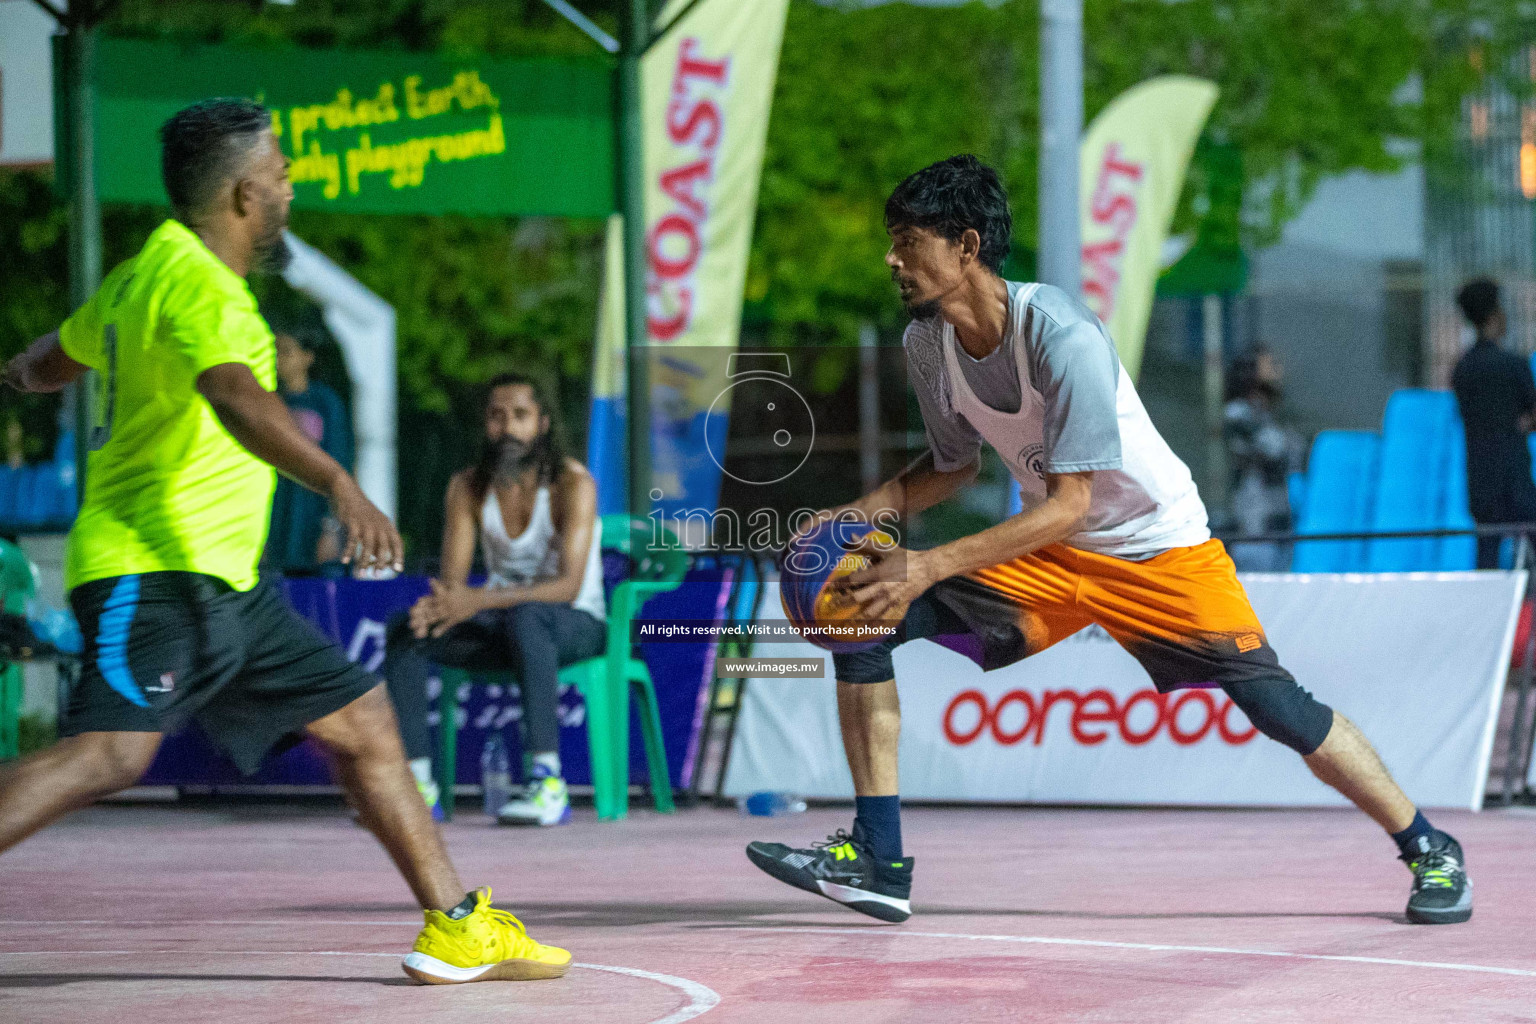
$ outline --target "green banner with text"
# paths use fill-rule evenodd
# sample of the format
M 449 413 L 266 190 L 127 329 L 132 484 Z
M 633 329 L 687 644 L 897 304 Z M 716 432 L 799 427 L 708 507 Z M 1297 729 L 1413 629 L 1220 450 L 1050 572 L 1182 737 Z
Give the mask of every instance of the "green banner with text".
M 191 45 L 165 42 L 100 39 L 97 48 L 97 188 L 103 201 L 166 204 L 161 178 L 157 129 L 172 113 L 199 99 L 229 95 L 257 99 L 272 108 L 275 133 L 292 163 L 296 207 L 360 213 L 511 215 L 605 217 L 616 209 L 612 64 L 609 60 L 453 58 L 422 54 Z

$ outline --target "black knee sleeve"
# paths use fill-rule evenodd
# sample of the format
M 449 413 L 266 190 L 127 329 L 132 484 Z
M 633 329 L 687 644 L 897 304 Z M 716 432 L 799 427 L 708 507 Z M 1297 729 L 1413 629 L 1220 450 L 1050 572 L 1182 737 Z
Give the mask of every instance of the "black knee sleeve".
M 913 601 L 894 636 L 866 650 L 854 652 L 833 652 L 833 661 L 837 680 L 844 683 L 863 684 L 880 683 L 894 678 L 893 653 L 897 647 L 911 640 L 947 635 L 957 635 L 969 632 L 969 627 L 930 590 Z
M 836 681 L 854 684 L 869 684 L 882 682 L 895 678 L 892 653 L 896 645 L 892 643 L 883 643 L 873 648 L 853 653 L 834 652 L 832 656 Z
M 1326 738 L 1332 726 L 1333 712 L 1330 707 L 1320 702 L 1287 675 L 1225 684 L 1222 688 L 1260 732 L 1305 756 L 1314 752 Z

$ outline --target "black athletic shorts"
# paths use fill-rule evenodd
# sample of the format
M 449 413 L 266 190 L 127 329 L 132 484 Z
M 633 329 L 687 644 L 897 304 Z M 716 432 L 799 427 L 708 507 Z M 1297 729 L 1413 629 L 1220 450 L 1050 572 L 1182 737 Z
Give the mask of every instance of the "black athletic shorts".
M 167 571 L 100 579 L 77 586 L 69 596 L 84 639 L 81 677 L 73 691 L 60 733 L 67 736 L 92 731 L 174 732 L 194 718 L 245 775 L 255 772 L 269 750 L 298 741 L 305 725 L 338 710 L 379 684 L 291 608 L 276 588 L 263 581 L 248 592 L 235 591 L 221 579 L 196 573 Z

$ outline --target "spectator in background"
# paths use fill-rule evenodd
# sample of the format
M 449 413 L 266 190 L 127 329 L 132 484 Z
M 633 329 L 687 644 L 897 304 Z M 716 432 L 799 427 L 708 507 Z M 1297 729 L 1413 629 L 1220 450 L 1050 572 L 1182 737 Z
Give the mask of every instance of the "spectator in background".
M 353 470 L 353 435 L 350 417 L 336 392 L 327 385 L 309 378 L 319 340 L 313 330 L 277 328 L 273 331 L 276 337 L 276 365 L 280 395 L 303 432 L 349 472 Z M 324 497 L 279 475 L 274 497 L 268 538 L 262 562 L 280 568 L 307 568 L 340 559 L 341 534 Z
M 530 377 L 509 372 L 490 380 L 485 408 L 484 445 L 478 462 L 454 475 L 448 486 L 439 578 L 409 612 L 391 622 L 383 671 L 395 704 L 407 754 L 425 800 L 435 808 L 439 796 L 430 779 L 430 744 L 427 727 L 429 663 L 472 669 L 515 670 L 521 691 L 526 745 L 532 764 L 526 787 L 497 812 L 500 824 L 553 825 L 569 821 L 569 798 L 559 755 L 558 667 L 600 655 L 606 646 L 605 605 L 595 482 L 584 466 L 564 454 L 554 408 Z M 467 584 L 478 538 L 488 578 L 482 587 Z
M 1476 333 L 1476 341 L 1457 363 L 1452 380 L 1465 430 L 1467 478 L 1471 516 L 1479 524 L 1536 522 L 1536 484 L 1532 480 L 1531 457 L 1525 436 L 1536 426 L 1536 385 L 1528 359 L 1505 351 L 1499 346 L 1507 328 L 1497 283 L 1480 277 L 1465 284 L 1457 296 L 1458 305 Z M 1478 537 L 1478 568 L 1498 568 L 1501 536 Z
M 1259 344 L 1248 355 L 1235 361 L 1229 373 L 1223 428 L 1230 473 L 1230 503 L 1237 537 L 1288 532 L 1292 527 L 1287 480 L 1289 474 L 1300 467 L 1302 444 L 1297 432 L 1280 421 L 1282 369 L 1270 350 Z M 1284 554 L 1279 544 L 1233 544 L 1232 557 L 1241 569 L 1262 571 L 1280 569 Z

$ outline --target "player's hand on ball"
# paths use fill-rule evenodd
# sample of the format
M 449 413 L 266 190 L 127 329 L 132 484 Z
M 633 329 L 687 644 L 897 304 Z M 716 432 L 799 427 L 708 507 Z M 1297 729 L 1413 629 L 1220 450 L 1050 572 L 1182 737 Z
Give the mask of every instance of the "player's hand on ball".
M 880 545 L 871 537 L 866 537 L 853 551 L 866 555 L 871 560 L 869 565 L 837 581 L 836 585 L 847 593 L 860 607 L 861 617 L 867 621 L 897 622 L 904 618 L 911 603 L 936 582 L 930 576 L 924 552 Z
M 341 473 L 331 496 L 334 517 L 346 532 L 340 561 L 357 569 L 389 569 L 400 571 L 403 567 L 403 543 L 392 521 L 368 499 L 349 475 Z

